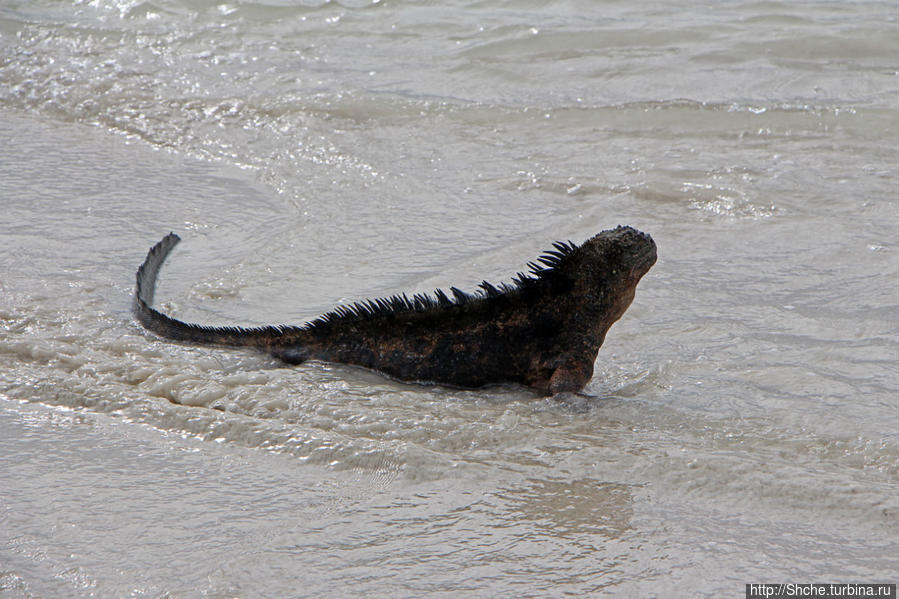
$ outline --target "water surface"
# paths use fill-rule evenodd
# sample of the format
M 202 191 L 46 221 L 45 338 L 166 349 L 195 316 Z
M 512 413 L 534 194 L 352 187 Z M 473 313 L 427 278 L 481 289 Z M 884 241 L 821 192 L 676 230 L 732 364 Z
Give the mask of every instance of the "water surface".
M 895 239 L 899 230 L 899 39 L 894 5 L 875 2 L 596 3 L 592 2 L 222 2 L 194 0 L 5 1 L 0 8 L 0 542 L 0 589 L 4 597 L 655 596 L 735 595 L 749 582 L 895 581 L 899 504 L 899 261 Z M 358 369 L 317 363 L 290 369 L 263 354 L 169 344 L 142 331 L 130 314 L 134 272 L 149 247 L 170 230 L 184 238 L 162 273 L 156 301 L 175 317 L 210 324 L 301 323 L 346 300 L 507 280 L 558 239 L 579 241 L 622 223 L 653 234 L 660 260 L 640 284 L 634 305 L 611 330 L 584 396 L 546 400 L 516 387 L 469 391 L 400 384 Z

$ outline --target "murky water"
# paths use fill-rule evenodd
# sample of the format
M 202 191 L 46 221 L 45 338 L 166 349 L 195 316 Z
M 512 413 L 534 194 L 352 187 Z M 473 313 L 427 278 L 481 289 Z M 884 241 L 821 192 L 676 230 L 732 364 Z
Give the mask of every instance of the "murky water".
M 596 3 L 592 2 L 423 3 L 166 0 L 4 1 L 0 3 L 0 590 L 3 597 L 659 596 L 740 595 L 748 582 L 895 581 L 899 527 L 899 169 L 899 10 L 887 2 Z M 156 301 L 179 318 L 211 324 L 300 323 L 346 300 L 506 280 L 558 239 L 582 240 L 621 223 L 652 233 L 660 260 L 640 284 L 634 305 L 610 332 L 584 396 L 554 401 L 514 387 L 467 391 L 399 384 L 365 371 L 320 363 L 289 368 L 261 354 L 167 344 L 142 331 L 130 314 L 134 271 L 151 245 L 171 229 L 184 238 L 162 274 Z

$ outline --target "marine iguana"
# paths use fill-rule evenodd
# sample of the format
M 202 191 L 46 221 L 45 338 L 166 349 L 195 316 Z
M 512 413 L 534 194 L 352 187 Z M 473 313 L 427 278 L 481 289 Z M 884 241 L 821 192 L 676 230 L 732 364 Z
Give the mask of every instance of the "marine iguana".
M 581 391 L 592 376 L 595 359 L 610 326 L 621 317 L 634 298 L 636 284 L 657 260 L 656 246 L 651 237 L 632 228 L 620 226 L 594 236 L 579 246 L 571 242 L 557 242 L 535 262 L 529 262 L 530 274 L 518 273 L 510 284 L 493 285 L 484 280 L 478 292 L 470 294 L 451 286 L 450 295 L 439 289 L 432 295 L 416 294 L 410 298 L 405 294 L 342 305 L 300 326 L 223 327 L 184 323 L 152 308 L 156 278 L 161 265 L 180 238 L 172 232 L 151 248 L 136 275 L 135 315 L 143 326 L 162 337 L 190 343 L 259 348 L 293 365 L 312 359 L 363 366 L 399 380 L 472 388 L 501 383 L 519 383 L 545 395 Z

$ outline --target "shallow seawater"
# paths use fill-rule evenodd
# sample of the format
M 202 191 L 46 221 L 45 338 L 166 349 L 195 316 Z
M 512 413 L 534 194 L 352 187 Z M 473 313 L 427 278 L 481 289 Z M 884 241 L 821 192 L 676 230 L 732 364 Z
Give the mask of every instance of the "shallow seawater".
M 895 581 L 899 528 L 899 169 L 899 14 L 890 2 L 736 2 L 728 4 L 540 2 L 222 2 L 202 0 L 35 1 L 0 4 L 0 595 L 4 597 L 682 596 L 743 595 L 746 582 Z M 610 331 L 584 395 L 547 400 L 515 386 L 467 391 L 394 382 L 364 370 L 320 363 L 289 367 L 258 353 L 170 344 L 143 331 L 130 315 L 135 270 L 151 245 L 171 230 L 183 238 L 162 272 L 156 302 L 178 318 L 209 324 L 302 323 L 344 301 L 508 280 L 556 240 L 580 241 L 622 223 L 654 235 L 660 260 L 639 285 L 633 306 Z

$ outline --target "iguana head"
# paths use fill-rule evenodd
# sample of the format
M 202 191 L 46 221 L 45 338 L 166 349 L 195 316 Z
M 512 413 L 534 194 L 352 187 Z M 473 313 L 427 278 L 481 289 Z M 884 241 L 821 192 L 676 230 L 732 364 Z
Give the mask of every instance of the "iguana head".
M 631 227 L 620 226 L 615 229 L 605 231 L 589 239 L 573 252 L 572 261 L 575 270 L 574 275 L 583 293 L 596 298 L 603 307 L 604 314 L 612 319 L 609 324 L 621 316 L 633 300 L 636 285 L 655 263 L 657 259 L 656 245 L 650 236 Z
M 639 231 L 631 227 L 620 226 L 613 230 L 604 231 L 589 240 L 583 245 L 596 254 L 599 262 L 603 263 L 612 277 L 622 276 L 627 280 L 636 284 L 645 273 L 653 266 L 657 259 L 657 252 L 656 245 L 650 235 Z

